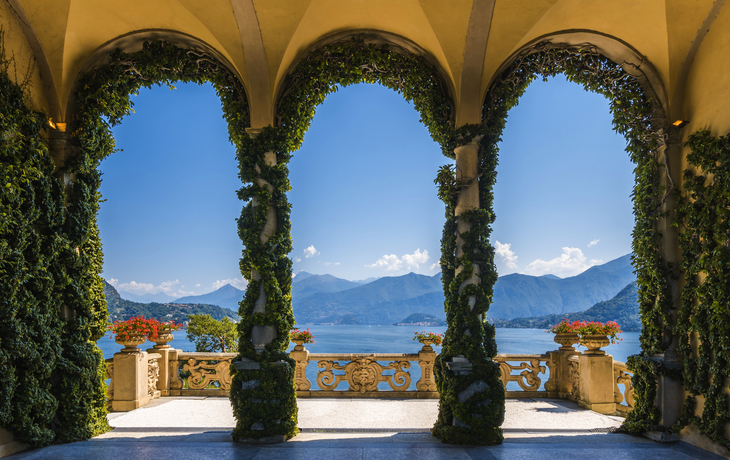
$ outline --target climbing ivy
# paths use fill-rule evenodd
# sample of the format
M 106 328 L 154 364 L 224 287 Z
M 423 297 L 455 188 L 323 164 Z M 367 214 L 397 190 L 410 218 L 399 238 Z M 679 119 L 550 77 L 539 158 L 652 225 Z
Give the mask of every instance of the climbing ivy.
M 224 116 L 228 122 L 230 139 L 241 153 L 244 142 L 248 139 L 245 128 L 248 124 L 248 109 L 244 88 L 232 72 L 205 52 L 180 48 L 163 41 L 144 43 L 141 51 L 134 53 L 114 52 L 110 55 L 108 63 L 82 76 L 76 92 L 77 112 L 74 117 L 70 139 L 72 154 L 63 166 L 64 173 L 73 180 L 67 198 L 67 217 L 63 230 L 75 250 L 64 252 L 64 273 L 69 282 L 63 293 L 63 302 L 74 309 L 74 317 L 67 322 L 63 332 L 64 354 L 63 371 L 54 386 L 59 392 L 59 439 L 68 441 L 88 438 L 107 429 L 105 402 L 105 364 L 101 353 L 94 343 L 106 332 L 107 312 L 103 281 L 100 276 L 103 258 L 96 219 L 100 197 L 98 190 L 101 182 L 98 164 L 116 150 L 111 128 L 132 112 L 133 104 L 129 97 L 143 87 L 165 84 L 169 86 L 178 81 L 199 83 L 212 82 L 221 100 Z
M 462 355 L 474 363 L 497 352 L 492 328 L 470 312 L 481 315 L 487 311 L 492 298 L 492 288 L 496 278 L 492 249 L 488 242 L 494 217 L 492 206 L 498 148 L 509 110 L 515 106 L 530 83 L 538 77 L 547 78 L 562 73 L 571 81 L 581 84 L 587 90 L 601 94 L 609 99 L 614 129 L 626 137 L 629 156 L 635 164 L 633 262 L 636 269 L 643 326 L 641 338 L 643 356 L 662 352 L 669 344 L 665 337 L 671 337 L 671 296 L 672 266 L 666 262 L 659 247 L 661 235 L 656 229 L 656 222 L 663 214 L 661 208 L 667 191 L 659 184 L 663 166 L 657 157 L 658 148 L 664 144 L 666 122 L 654 96 L 641 80 L 629 74 L 619 65 L 602 56 L 593 46 L 578 47 L 542 42 L 522 51 L 490 86 L 485 99 L 481 126 L 463 126 L 455 136 L 464 143 L 479 142 L 479 174 L 480 210 L 471 211 L 463 217 L 471 223 L 471 232 L 462 236 L 467 242 L 464 257 L 455 256 L 457 220 L 453 213 L 460 186 L 453 169 L 443 167 L 439 174 L 440 195 L 447 205 L 447 222 L 443 234 L 441 263 L 449 327 L 435 370 L 441 394 L 441 411 L 435 430 L 441 433 L 442 441 L 475 443 L 498 443 L 503 436 L 498 427 L 502 423 L 503 412 L 488 409 L 487 399 L 504 398 L 494 387 L 497 369 L 479 368 L 479 375 L 457 376 L 446 368 L 445 362 L 452 357 Z M 494 394 L 476 405 L 471 400 L 457 401 L 455 396 L 481 378 Z M 480 427 L 482 439 L 475 437 L 466 429 L 453 425 L 453 415 L 459 419 L 468 414 L 468 425 Z M 471 274 L 475 263 L 480 267 L 480 284 L 466 287 L 460 294 L 458 289 Z M 639 407 L 646 401 L 653 403 L 648 385 L 646 393 L 636 392 Z M 469 305 L 469 296 L 477 296 L 476 306 Z M 634 410 L 639 417 L 651 416 Z M 460 274 L 455 274 L 458 266 L 464 267 Z
M 440 143 L 446 155 L 453 157 L 452 108 L 447 92 L 435 69 L 421 58 L 401 50 L 395 51 L 384 45 L 367 44 L 361 38 L 327 45 L 307 55 L 286 77 L 276 110 L 276 126 L 265 128 L 253 138 L 244 141 L 239 156 L 242 178 L 247 185 L 238 193 L 242 200 L 249 200 L 239 220 L 239 232 L 247 249 L 240 267 L 249 284 L 241 306 L 240 351 L 244 358 L 258 362 L 261 369 L 235 372 L 230 396 L 239 422 L 233 434 L 234 438 L 262 438 L 274 435 L 292 436 L 296 434 L 296 404 L 293 377 L 294 362 L 286 354 L 289 343 L 289 330 L 295 325 L 291 305 L 291 262 L 287 255 L 292 250 L 289 217 L 290 207 L 285 194 L 290 190 L 287 165 L 293 153 L 299 149 L 317 106 L 339 87 L 359 83 L 378 83 L 397 91 L 414 104 L 434 140 Z M 276 337 L 258 354 L 254 348 L 252 332 L 254 326 L 273 327 Z M 276 209 L 276 231 L 267 239 L 262 237 L 269 219 L 269 207 Z M 264 293 L 266 301 L 265 312 L 256 312 L 256 302 Z M 275 162 L 266 159 L 267 152 L 274 155 Z
M 727 393 L 727 383 L 730 376 L 730 309 L 730 219 L 730 136 L 713 137 L 708 131 L 698 131 L 690 136 L 685 144 L 691 150 L 686 159 L 691 168 L 684 171 L 683 194 L 679 200 L 677 211 L 678 226 L 682 229 L 679 240 L 683 256 L 681 266 L 685 280 L 676 332 L 680 340 L 678 349 L 683 360 L 683 379 L 687 394 L 682 416 L 672 430 L 676 431 L 691 423 L 698 427 L 701 432 L 719 444 L 730 448 L 730 441 L 727 437 L 727 427 L 730 422 L 730 399 Z M 698 415 L 698 398 L 705 401 Z
M 60 394 L 54 384 L 60 376 L 65 362 L 61 340 L 63 325 L 58 316 L 63 292 L 68 283 L 64 273 L 64 254 L 69 248 L 69 242 L 63 236 L 64 216 L 62 183 L 54 176 L 55 165 L 44 140 L 47 117 L 28 108 L 29 72 L 23 77 L 11 79 L 8 72 L 15 69 L 14 58 L 5 53 L 3 32 L 0 28 L 0 426 L 13 432 L 16 440 L 35 446 L 45 445 L 56 440 L 58 427 L 56 417 L 64 414 L 59 405 Z

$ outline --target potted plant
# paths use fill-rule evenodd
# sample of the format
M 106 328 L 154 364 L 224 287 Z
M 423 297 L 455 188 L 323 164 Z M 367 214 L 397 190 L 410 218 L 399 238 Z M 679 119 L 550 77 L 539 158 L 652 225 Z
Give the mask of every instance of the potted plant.
M 124 346 L 122 352 L 130 353 L 141 351 L 136 347 L 149 339 L 154 341 L 158 336 L 158 322 L 154 319 L 146 319 L 139 316 L 122 321 L 117 321 L 109 325 L 108 329 L 114 337 L 116 342 Z
M 432 351 L 431 344 L 439 346 L 443 340 L 443 334 L 441 334 L 430 332 L 420 332 L 414 331 L 414 336 L 413 340 L 421 343 L 424 345 L 423 350 L 426 351 Z
M 564 318 L 561 322 L 550 327 L 546 332 L 555 334 L 554 341 L 562 346 L 558 349 L 561 351 L 575 351 L 573 344 L 579 343 L 579 337 L 576 331 L 579 321 L 569 322 L 567 318 Z
M 171 347 L 167 343 L 174 339 L 172 332 L 180 330 L 184 327 L 182 326 L 184 325 L 176 323 L 172 320 L 164 322 L 158 322 L 157 327 L 158 331 L 157 338 L 153 341 L 157 344 L 152 348 L 158 349 L 167 348 Z
M 619 325 L 613 321 L 609 321 L 605 323 L 590 321 L 592 322 L 582 321 L 577 325 L 576 330 L 580 340 L 580 344 L 589 349 L 583 354 L 590 355 L 604 355 L 607 353 L 599 348 L 607 346 L 621 340 L 617 335 L 622 332 Z
M 298 329 L 294 329 L 290 331 L 291 342 L 292 341 L 296 343 L 294 350 L 296 351 L 300 351 L 304 350 L 303 344 L 315 343 L 314 338 L 311 332 L 307 329 L 303 331 Z

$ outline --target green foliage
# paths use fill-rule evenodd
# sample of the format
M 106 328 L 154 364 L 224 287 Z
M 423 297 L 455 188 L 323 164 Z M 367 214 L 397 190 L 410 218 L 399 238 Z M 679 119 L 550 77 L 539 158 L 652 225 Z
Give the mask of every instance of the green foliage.
M 488 241 L 494 217 L 492 205 L 499 144 L 509 110 L 518 104 L 519 99 L 532 81 L 539 76 L 545 79 L 562 72 L 571 81 L 582 84 L 586 90 L 596 92 L 608 97 L 613 118 L 614 129 L 626 137 L 628 154 L 636 164 L 636 183 L 633 194 L 636 223 L 633 235 L 634 265 L 637 271 L 643 325 L 641 341 L 644 352 L 651 354 L 660 352 L 669 344 L 662 340 L 669 324 L 671 268 L 664 260 L 659 249 L 659 234 L 654 230 L 664 193 L 659 183 L 661 165 L 653 154 L 663 141 L 664 118 L 641 81 L 625 72 L 621 66 L 604 57 L 593 47 L 574 48 L 543 42 L 524 50 L 515 60 L 492 84 L 487 93 L 483 108 L 482 125 L 461 127 L 454 136 L 460 143 L 479 142 L 479 179 L 480 209 L 458 217 L 470 221 L 471 231 L 461 236 L 467 241 L 461 258 L 456 257 L 456 219 L 453 213 L 460 186 L 451 168 L 442 168 L 437 179 L 440 197 L 445 201 L 447 222 L 443 232 L 441 265 L 446 301 L 447 320 L 449 324 L 443 350 L 437 361 L 435 370 L 441 398 L 439 419 L 433 433 L 448 442 L 490 443 L 500 442 L 502 434 L 497 427 L 502 423 L 503 413 L 489 412 L 504 395 L 497 395 L 498 369 L 481 368 L 464 378 L 453 374 L 444 364 L 449 358 L 462 355 L 477 364 L 496 353 L 492 326 L 476 318 L 474 314 L 485 315 L 491 302 L 496 273 L 493 261 L 493 250 Z M 479 409 L 475 401 L 458 401 L 455 396 L 476 379 L 484 379 L 494 394 L 490 398 L 492 404 Z M 471 437 L 467 429 L 451 426 L 451 416 L 470 415 L 470 409 L 479 415 L 465 423 L 484 430 L 483 439 Z M 474 263 L 480 267 L 480 284 L 459 289 L 472 273 Z M 468 302 L 470 296 L 476 296 L 477 301 L 473 308 Z M 465 267 L 456 275 L 457 266 Z
M 15 65 L 2 46 L 0 57 L 0 425 L 14 433 L 15 439 L 33 446 L 41 446 L 56 440 L 54 419 L 59 413 L 59 392 L 54 384 L 62 375 L 66 360 L 61 338 L 63 325 L 59 317 L 59 306 L 62 302 L 62 293 L 70 282 L 63 274 L 66 254 L 71 250 L 70 242 L 62 236 L 65 221 L 62 184 L 54 175 L 55 167 L 43 137 L 48 117 L 29 109 L 23 89 L 28 82 L 17 84 L 8 77 L 8 70 Z M 0 30 L 0 46 L 4 41 Z
M 414 104 L 432 137 L 443 146 L 445 155 L 453 156 L 453 144 L 450 101 L 435 69 L 419 57 L 406 52 L 400 53 L 389 50 L 387 46 L 372 45 L 356 39 L 350 42 L 327 45 L 305 57 L 286 78 L 276 111 L 277 127 L 267 127 L 253 139 L 244 138 L 239 150 L 240 176 L 247 185 L 238 192 L 241 200 L 250 200 L 239 218 L 239 233 L 246 248 L 240 267 L 249 284 L 239 312 L 242 320 L 239 326 L 241 356 L 260 363 L 261 370 L 241 372 L 233 371 L 231 398 L 238 421 L 233 438 L 258 438 L 281 434 L 292 436 L 296 434 L 296 407 L 293 380 L 294 363 L 288 356 L 289 332 L 295 324 L 291 304 L 291 260 L 287 257 L 292 248 L 290 233 L 290 206 L 285 195 L 289 189 L 287 162 L 300 146 L 317 107 L 338 85 L 345 86 L 357 83 L 378 83 L 397 91 Z M 272 326 L 276 332 L 274 340 L 258 355 L 254 349 L 251 336 L 253 326 Z M 276 210 L 277 229 L 267 240 L 261 239 L 270 207 Z M 254 312 L 254 306 L 262 292 L 266 297 L 266 313 Z M 273 152 L 277 161 L 273 166 L 265 158 L 266 152 Z
M 208 314 L 203 315 L 190 315 L 186 331 L 188 340 L 194 343 L 196 347 L 196 352 L 214 352 L 229 353 L 238 351 L 238 335 L 237 324 L 226 317 L 221 320 L 217 320 L 213 318 Z
M 231 71 L 219 64 L 215 58 L 199 51 L 181 49 L 163 41 L 144 44 L 141 51 L 134 53 L 113 52 L 107 64 L 81 77 L 76 94 L 77 110 L 70 139 L 75 149 L 64 167 L 64 172 L 75 178 L 67 201 L 68 218 L 64 230 L 74 246 L 80 248 L 79 253 L 69 252 L 64 262 L 68 276 L 75 284 L 64 292 L 66 305 L 73 305 L 76 315 L 64 332 L 65 343 L 69 343 L 67 369 L 59 388 L 69 395 L 66 405 L 69 417 L 62 420 L 63 440 L 85 439 L 98 432 L 97 427 L 105 420 L 105 374 L 101 354 L 90 345 L 103 334 L 108 312 L 104 296 L 104 283 L 99 275 L 102 267 L 102 256 L 96 220 L 100 196 L 98 190 L 101 181 L 98 165 L 101 160 L 115 151 L 115 142 L 110 128 L 118 123 L 133 110 L 130 96 L 143 87 L 165 84 L 170 86 L 177 81 L 201 83 L 211 81 L 221 99 L 224 116 L 228 122 L 230 138 L 241 154 L 245 142 L 249 140 L 244 128 L 248 125 L 248 108 L 244 88 Z M 85 423 L 87 429 L 81 430 L 76 427 Z
M 689 393 L 685 402 L 683 415 L 674 428 L 676 430 L 691 423 L 697 426 L 701 432 L 719 444 L 730 448 L 726 429 L 730 419 L 730 402 L 727 392 L 727 383 L 730 376 L 730 246 L 730 136 L 713 137 L 708 131 L 698 131 L 690 136 L 685 145 L 691 149 L 686 159 L 692 168 L 684 171 L 684 194 L 679 200 L 677 212 L 678 223 L 681 227 L 680 242 L 682 256 L 681 269 L 686 277 L 676 334 L 680 337 L 679 350 L 683 360 L 683 375 L 685 388 Z M 705 400 L 700 415 L 695 414 L 698 396 Z M 697 347 L 693 352 L 693 341 Z

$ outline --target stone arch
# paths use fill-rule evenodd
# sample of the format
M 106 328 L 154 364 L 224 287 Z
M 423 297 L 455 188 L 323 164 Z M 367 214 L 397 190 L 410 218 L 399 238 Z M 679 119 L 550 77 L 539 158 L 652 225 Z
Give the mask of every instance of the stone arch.
M 675 262 L 677 242 L 672 217 L 676 201 L 672 192 L 675 188 L 671 167 L 669 150 L 677 143 L 679 128 L 668 123 L 667 116 L 669 109 L 667 95 L 661 80 L 651 64 L 628 45 L 614 38 L 592 32 L 570 31 L 537 39 L 524 46 L 505 61 L 493 78 L 485 94 L 482 114 L 487 133 L 480 146 L 487 155 L 496 159 L 497 148 L 508 112 L 518 101 L 532 79 L 564 73 L 568 79 L 608 98 L 613 116 L 614 129 L 625 136 L 631 160 L 636 164 L 633 197 L 635 219 L 632 248 L 633 252 L 632 263 L 636 269 L 642 325 L 640 354 L 629 358 L 629 367 L 636 373 L 635 378 L 645 381 L 655 377 L 649 375 L 656 366 L 677 364 L 676 339 L 673 332 L 676 284 Z M 655 417 L 655 404 L 664 407 L 667 403 L 659 397 L 655 403 L 656 388 L 647 387 L 635 397 L 635 408 L 630 414 L 625 425 L 630 432 Z M 491 189 L 484 188 L 483 193 L 491 197 Z
M 454 83 L 434 56 L 415 42 L 403 36 L 385 31 L 365 29 L 357 29 L 338 32 L 323 36 L 298 54 L 285 73 L 285 77 L 276 87 L 274 97 L 274 108 L 278 107 L 281 98 L 286 89 L 287 77 L 294 72 L 303 60 L 316 54 L 327 45 L 346 44 L 358 40 L 368 45 L 385 46 L 392 52 L 402 55 L 416 56 L 434 68 L 448 96 L 453 112 L 456 92 Z
M 294 324 L 291 302 L 291 261 L 288 257 L 291 247 L 289 208 L 286 193 L 289 189 L 286 165 L 294 151 L 299 149 L 317 107 L 338 84 L 346 85 L 363 82 L 379 83 L 397 91 L 414 104 L 434 140 L 440 143 L 444 154 L 453 157 L 453 103 L 448 90 L 436 67 L 408 49 L 406 41 L 395 45 L 379 36 L 348 33 L 326 39 L 326 43 L 302 56 L 285 78 L 276 99 L 275 126 L 250 131 L 251 136 L 244 145 L 241 176 L 248 185 L 238 194 L 248 202 L 239 220 L 239 227 L 247 252 L 241 262 L 242 271 L 249 284 L 239 312 L 243 320 L 239 323 L 241 359 L 237 365 L 231 388 L 231 398 L 238 421 L 233 438 L 282 440 L 296 433 L 296 400 L 293 383 L 293 362 L 286 353 L 289 342 L 289 331 Z M 270 404 L 272 394 L 276 394 L 276 408 Z
M 63 100 L 67 101 L 65 106 L 61 108 L 64 119 L 72 119 L 78 107 L 74 96 L 79 88 L 79 83 L 82 78 L 100 68 L 109 64 L 113 53 L 118 50 L 124 53 L 131 54 L 137 53 L 143 49 L 145 43 L 166 42 L 182 50 L 191 51 L 199 53 L 213 59 L 218 65 L 225 69 L 236 78 L 244 92 L 245 101 L 250 100 L 250 91 L 238 69 L 221 53 L 210 44 L 199 38 L 179 31 L 164 29 L 148 29 L 133 31 L 110 40 L 95 49 L 85 60 L 74 75 L 73 82 Z
M 107 315 L 103 281 L 100 276 L 103 257 L 96 217 L 99 206 L 99 188 L 101 180 L 98 163 L 114 151 L 114 139 L 109 126 L 118 123 L 131 112 L 130 95 L 143 86 L 181 81 L 201 83 L 208 80 L 214 85 L 223 105 L 224 116 L 228 122 L 230 139 L 238 148 L 247 136 L 244 130 L 250 125 L 246 91 L 239 77 L 227 62 L 195 38 L 173 33 L 183 48 L 166 41 L 145 41 L 158 35 L 156 30 L 150 34 L 132 34 L 111 42 L 97 51 L 84 67 L 87 71 L 78 75 L 74 87 L 74 104 L 67 113 L 68 124 L 58 124 L 52 135 L 50 144 L 65 185 L 65 222 L 59 236 L 72 250 L 64 252 L 65 274 L 70 286 L 61 293 L 62 315 L 66 322 L 64 332 L 68 348 L 62 353 L 75 373 L 63 376 L 69 382 L 68 397 L 59 405 L 79 417 L 82 430 L 73 425 L 76 421 L 67 422 L 76 433 L 70 440 L 83 439 L 106 430 L 105 369 L 101 353 L 94 343 L 106 333 Z M 94 431 L 84 428 L 84 424 L 93 426 Z M 123 52 L 121 47 L 133 52 Z
M 638 79 L 647 94 L 655 97 L 665 114 L 670 112 L 668 95 L 663 81 L 656 69 L 639 51 L 624 41 L 616 37 L 592 30 L 575 29 L 573 30 L 560 31 L 541 36 L 529 41 L 512 54 L 500 65 L 481 95 L 482 102 L 496 80 L 506 70 L 522 55 L 540 44 L 544 50 L 548 44 L 556 48 L 580 49 L 582 47 L 590 47 L 597 53 L 621 66 L 626 73 Z

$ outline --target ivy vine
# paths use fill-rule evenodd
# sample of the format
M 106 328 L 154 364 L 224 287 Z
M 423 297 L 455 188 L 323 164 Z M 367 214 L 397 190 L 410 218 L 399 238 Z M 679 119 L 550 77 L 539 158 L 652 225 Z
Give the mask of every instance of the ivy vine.
M 230 139 L 241 155 L 243 145 L 248 139 L 245 129 L 249 122 L 247 101 L 244 88 L 232 72 L 207 53 L 198 50 L 182 49 L 163 41 L 145 43 L 140 52 L 126 53 L 117 50 L 110 55 L 108 63 L 82 76 L 76 92 L 77 112 L 74 117 L 70 139 L 74 152 L 62 169 L 73 180 L 67 199 L 67 216 L 64 232 L 75 251 L 67 251 L 64 270 L 69 283 L 62 300 L 74 309 L 74 318 L 67 323 L 63 333 L 68 359 L 58 386 L 65 396 L 59 404 L 66 407 L 61 423 L 69 427 L 61 440 L 86 439 L 106 429 L 105 388 L 105 366 L 102 354 L 94 343 L 105 333 L 107 314 L 103 281 L 100 276 L 103 258 L 96 219 L 100 199 L 99 188 L 101 181 L 98 164 L 116 150 L 111 128 L 132 112 L 133 103 L 129 97 L 143 87 L 164 84 L 170 86 L 177 81 L 198 83 L 211 82 L 221 100 L 224 116 L 228 123 Z
M 674 267 L 667 263 L 660 249 L 660 234 L 655 226 L 662 215 L 663 200 L 667 193 L 660 183 L 663 166 L 657 157 L 659 149 L 665 142 L 665 119 L 650 88 L 589 45 L 576 48 L 566 45 L 542 42 L 522 51 L 491 85 L 485 99 L 481 125 L 462 127 L 456 135 L 458 140 L 479 142 L 479 172 L 480 210 L 471 212 L 466 218 L 472 223 L 471 232 L 465 237 L 469 249 L 463 259 L 455 257 L 457 220 L 453 213 L 459 186 L 454 169 L 444 168 L 439 172 L 440 195 L 447 205 L 447 220 L 442 241 L 442 277 L 446 294 L 446 307 L 450 327 L 444 342 L 444 349 L 435 366 L 440 386 L 442 412 L 435 428 L 456 442 L 470 442 L 495 443 L 501 441 L 500 426 L 503 414 L 480 409 L 469 402 L 456 402 L 455 396 L 465 385 L 474 383 L 477 377 L 459 378 L 445 368 L 444 361 L 450 357 L 462 355 L 471 360 L 493 355 L 496 351 L 492 328 L 470 314 L 469 295 L 477 296 L 478 301 L 473 311 L 479 314 L 486 313 L 492 298 L 492 288 L 496 278 L 493 261 L 493 250 L 488 242 L 494 217 L 492 206 L 498 148 L 509 110 L 515 106 L 531 82 L 538 77 L 545 79 L 563 73 L 567 79 L 582 85 L 585 89 L 605 96 L 609 101 L 615 130 L 627 138 L 627 151 L 635 165 L 633 254 L 632 260 L 636 269 L 643 328 L 641 338 L 643 357 L 663 352 L 669 344 L 666 337 L 671 337 L 671 285 Z M 451 425 L 450 415 L 467 414 L 470 410 L 473 415 L 468 424 L 476 423 L 483 431 L 482 440 L 473 438 L 467 431 Z M 473 263 L 478 263 L 481 271 L 480 286 L 470 286 L 468 295 L 459 294 L 459 287 L 470 276 Z M 645 393 L 636 391 L 637 406 L 649 408 L 653 403 L 649 384 Z M 496 370 L 480 369 L 481 374 L 492 390 Z M 653 414 L 634 409 L 633 416 L 639 419 L 649 418 Z M 650 367 L 635 369 L 637 381 L 648 377 L 641 374 Z M 471 339 L 476 335 L 481 337 L 484 351 L 474 348 L 478 341 Z M 464 270 L 456 276 L 456 266 L 463 266 Z M 443 407 L 454 407 L 445 413 Z
M 730 309 L 730 167 L 730 136 L 715 137 L 705 130 L 690 135 L 685 145 L 691 150 L 686 159 L 692 168 L 684 171 L 683 194 L 678 201 L 677 222 L 682 231 L 679 239 L 683 256 L 681 266 L 685 279 L 676 333 L 680 337 L 679 350 L 683 360 L 682 372 L 685 389 L 688 393 L 682 415 L 672 431 L 676 431 L 689 424 L 694 424 L 703 433 L 722 446 L 730 448 L 730 442 L 727 437 L 727 427 L 730 422 L 730 399 L 727 393 L 727 382 L 730 377 Z M 704 401 L 700 414 L 695 413 L 698 409 L 698 399 Z
M 63 428 L 58 426 L 59 418 L 67 415 L 60 406 L 61 390 L 54 385 L 62 375 L 67 361 L 61 339 L 64 327 L 59 317 L 59 306 L 62 301 L 62 292 L 68 284 L 64 271 L 64 256 L 71 244 L 62 236 L 65 219 L 62 183 L 54 176 L 55 165 L 44 139 L 48 119 L 46 115 L 30 110 L 28 100 L 30 68 L 25 77 L 11 79 L 8 72 L 16 68 L 13 57 L 6 55 L 3 30 L 0 30 L 0 426 L 12 432 L 17 440 L 37 447 L 48 444 L 63 435 Z
M 241 262 L 241 269 L 249 284 L 241 307 L 240 350 L 242 356 L 260 363 L 261 369 L 235 373 L 231 393 L 234 409 L 241 422 L 234 431 L 234 438 L 260 438 L 276 435 L 292 436 L 296 434 L 296 404 L 293 380 L 293 362 L 286 353 L 289 343 L 289 330 L 295 325 L 291 304 L 291 262 L 287 255 L 292 250 L 290 232 L 290 207 L 285 194 L 290 190 L 287 165 L 293 153 L 299 149 L 317 106 L 339 87 L 359 83 L 379 83 L 398 92 L 414 104 L 434 140 L 440 143 L 446 155 L 453 157 L 452 108 L 447 92 L 435 69 L 418 56 L 382 45 L 369 44 L 359 37 L 349 41 L 327 45 L 307 55 L 286 77 L 276 110 L 276 126 L 265 128 L 253 138 L 243 142 L 239 158 L 241 162 L 241 177 L 247 185 L 238 193 L 242 200 L 250 200 L 239 220 L 239 231 L 247 250 Z M 257 354 L 252 341 L 253 326 L 271 326 L 277 334 L 261 353 Z M 270 206 L 276 211 L 276 230 L 264 243 L 261 237 L 267 223 Z M 262 291 L 267 299 L 265 313 L 254 313 L 256 302 Z M 273 165 L 265 159 L 267 152 L 273 153 L 276 161 Z

